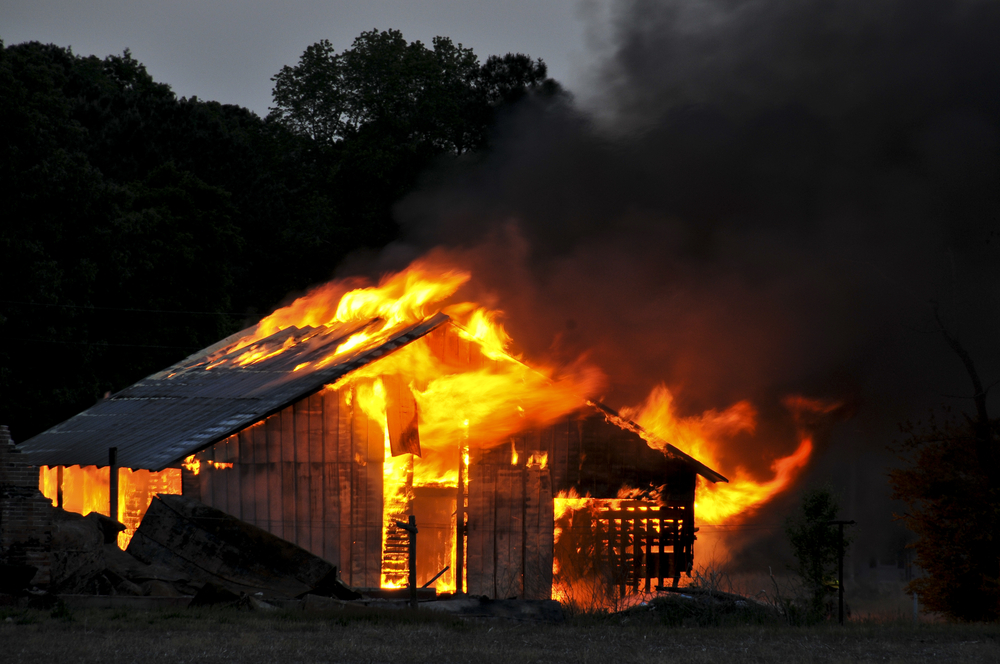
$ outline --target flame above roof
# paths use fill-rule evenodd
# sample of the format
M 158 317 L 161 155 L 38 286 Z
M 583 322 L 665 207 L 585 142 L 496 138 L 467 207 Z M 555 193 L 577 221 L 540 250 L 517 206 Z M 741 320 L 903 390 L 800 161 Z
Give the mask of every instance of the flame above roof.
M 198 451 L 337 381 L 342 376 L 414 341 L 450 320 L 446 314 L 438 313 L 415 324 L 400 326 L 390 333 L 338 353 L 348 339 L 381 322 L 379 318 L 366 322 L 313 327 L 288 327 L 254 344 L 261 356 L 251 363 L 241 364 L 239 358 L 249 351 L 245 347 L 226 353 L 247 331 L 240 332 L 140 381 L 18 446 L 29 462 L 38 465 L 107 465 L 109 448 L 118 447 L 118 465 L 135 469 L 161 470 Z M 283 348 L 290 350 L 269 355 L 268 351 Z

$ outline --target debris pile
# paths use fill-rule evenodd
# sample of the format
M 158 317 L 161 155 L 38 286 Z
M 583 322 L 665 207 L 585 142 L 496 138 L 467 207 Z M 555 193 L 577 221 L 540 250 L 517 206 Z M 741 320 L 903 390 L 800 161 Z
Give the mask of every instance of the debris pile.
M 655 618 L 658 622 L 673 626 L 689 626 L 694 627 L 755 624 L 776 624 L 784 621 L 781 611 L 774 605 L 741 595 L 696 587 L 688 587 L 669 591 L 650 600 L 622 611 L 619 615 L 625 618 Z
M 36 568 L 6 566 L 3 574 L 6 602 L 41 607 L 50 606 L 61 600 L 71 606 L 89 607 L 118 605 L 146 606 L 129 600 L 174 598 L 186 606 L 229 606 L 246 610 L 296 608 L 308 610 L 355 609 L 406 609 L 408 591 L 353 590 L 339 580 L 336 567 L 298 546 L 232 516 L 185 496 L 159 494 L 152 502 L 125 552 L 114 542 L 123 525 L 95 512 L 83 517 L 54 507 L 51 543 L 51 581 L 46 592 L 28 588 Z M 539 600 L 491 600 L 485 597 L 436 595 L 432 588 L 420 590 L 420 608 L 472 618 L 494 617 L 533 621 L 559 621 L 564 618 L 559 602 Z

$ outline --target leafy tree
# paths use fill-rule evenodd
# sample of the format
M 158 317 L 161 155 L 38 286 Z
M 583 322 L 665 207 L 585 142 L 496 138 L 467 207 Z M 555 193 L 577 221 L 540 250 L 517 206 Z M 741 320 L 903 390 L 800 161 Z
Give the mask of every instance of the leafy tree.
M 955 417 L 948 409 L 943 423 L 932 416 L 927 423 L 904 426 L 905 439 L 895 447 L 905 465 L 892 471 L 889 479 L 894 498 L 905 502 L 908 508 L 902 518 L 918 537 L 914 545 L 917 565 L 928 574 L 909 583 L 909 590 L 917 593 L 926 608 L 962 621 L 995 621 L 1000 619 L 1000 444 L 1000 419 L 991 419 L 987 409 L 987 393 L 971 356 L 958 339 L 949 332 L 935 308 L 935 320 L 945 341 L 961 361 L 969 376 L 973 389 L 974 414 Z
M 786 530 L 796 561 L 794 569 L 800 577 L 807 593 L 806 618 L 811 621 L 822 619 L 827 613 L 827 604 L 831 593 L 837 589 L 837 568 L 840 543 L 838 528 L 829 524 L 837 518 L 839 508 L 836 498 L 828 488 L 820 488 L 805 492 L 802 498 L 800 513 L 786 522 Z M 850 541 L 845 537 L 845 548 Z
M 429 49 L 419 41 L 407 42 L 398 30 L 372 31 L 362 33 L 345 52 L 338 54 L 327 39 L 307 47 L 296 66 L 286 66 L 272 79 L 275 83 L 270 118 L 321 144 L 329 145 L 367 133 L 387 134 L 409 146 L 421 146 L 436 152 L 459 154 L 485 146 L 495 107 L 516 102 L 534 90 L 549 97 L 560 93 L 559 85 L 547 77 L 544 63 L 522 54 L 492 55 L 482 67 L 473 51 L 444 37 L 435 37 Z
M 227 312 L 269 308 L 289 291 L 326 278 L 331 262 L 359 245 L 358 237 L 341 231 L 308 159 L 300 158 L 301 139 L 243 109 L 195 100 L 178 100 L 168 86 L 155 82 L 129 53 L 102 59 L 78 56 L 61 47 L 29 43 L 0 48 L 0 198 L 5 203 L 0 239 L 5 261 L 0 262 L 0 418 L 20 441 L 90 405 L 106 391 L 118 389 L 240 328 L 242 317 Z
M 482 67 L 473 51 L 444 37 L 436 37 L 429 48 L 419 41 L 408 42 L 398 30 L 372 31 L 362 33 L 348 49 L 338 53 L 326 39 L 308 47 L 295 66 L 284 66 L 274 78 L 273 105 L 268 119 L 311 141 L 337 165 L 328 182 L 328 193 L 338 203 L 341 216 L 366 229 L 373 245 L 393 240 L 397 229 L 392 216 L 392 206 L 415 186 L 420 175 L 439 160 L 485 149 L 489 143 L 489 133 L 502 109 L 533 93 L 550 99 L 562 93 L 559 85 L 547 77 L 544 63 L 521 54 L 489 57 Z
M 894 497 L 907 503 L 907 512 L 901 516 L 918 537 L 914 544 L 916 563 L 927 575 L 912 580 L 907 589 L 918 594 L 924 608 L 964 621 L 994 621 L 1000 618 L 1000 554 L 997 540 L 1000 533 L 1000 497 L 978 460 L 975 431 L 968 421 L 948 413 L 942 422 L 932 416 L 926 423 L 902 427 L 906 437 L 896 448 L 906 465 L 889 474 Z M 1000 422 L 993 420 L 992 425 L 993 435 L 1000 433 Z
M 70 49 L 33 42 L 6 47 L 0 40 L 0 194 L 4 215 L 0 238 L 0 422 L 11 425 L 16 440 L 25 439 L 91 405 L 103 392 L 117 390 L 254 321 L 252 313 L 270 310 L 289 293 L 328 279 L 332 268 L 352 250 L 380 247 L 397 236 L 391 207 L 433 162 L 481 148 L 498 109 L 532 90 L 558 92 L 541 63 L 524 56 L 507 56 L 484 69 L 470 50 L 437 37 L 430 48 L 405 41 L 397 31 L 362 33 L 352 48 L 338 55 L 324 41 L 309 48 L 298 67 L 282 69 L 274 103 L 290 107 L 266 120 L 243 108 L 190 98 L 181 100 L 128 52 L 103 58 L 76 56 Z

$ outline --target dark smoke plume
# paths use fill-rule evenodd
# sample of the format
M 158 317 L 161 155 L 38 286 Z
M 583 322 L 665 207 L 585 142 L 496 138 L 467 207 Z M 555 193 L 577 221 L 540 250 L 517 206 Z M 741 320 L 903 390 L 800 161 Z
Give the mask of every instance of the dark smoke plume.
M 608 374 L 608 404 L 637 404 L 659 382 L 670 385 L 687 414 L 751 399 L 763 414 L 758 434 L 737 442 L 730 460 L 766 474 L 769 459 L 795 449 L 794 425 L 780 400 L 790 393 L 849 402 L 854 417 L 828 426 L 808 481 L 831 480 L 841 489 L 846 517 L 866 517 L 862 532 L 884 531 L 890 517 L 885 480 L 886 446 L 896 435 L 896 424 L 972 391 L 962 367 L 935 331 L 930 303 L 938 302 L 949 326 L 969 349 L 987 383 L 1000 377 L 1000 3 L 956 0 L 855 0 L 625 1 L 615 5 L 610 51 L 597 79 L 603 94 L 599 108 L 584 112 L 570 102 L 526 104 L 507 120 L 489 159 L 441 177 L 404 202 L 398 211 L 407 239 L 384 254 L 385 267 L 434 247 L 444 247 L 474 270 L 476 285 L 507 313 L 507 326 L 527 356 L 567 362 L 585 354 Z

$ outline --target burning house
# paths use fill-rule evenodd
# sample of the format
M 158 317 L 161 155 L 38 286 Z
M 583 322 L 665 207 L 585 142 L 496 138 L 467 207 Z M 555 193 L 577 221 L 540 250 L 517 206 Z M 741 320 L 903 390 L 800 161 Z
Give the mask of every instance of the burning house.
M 650 446 L 651 434 L 590 397 L 595 379 L 586 372 L 564 375 L 523 363 L 506 352 L 508 339 L 489 310 L 467 304 L 441 305 L 469 276 L 458 271 L 432 271 L 418 264 L 374 287 L 351 290 L 338 282 L 321 287 L 247 329 L 142 380 L 19 446 L 24 459 L 40 467 L 39 488 L 53 503 L 73 512 L 113 514 L 126 526 L 118 545 L 129 550 L 151 544 L 134 535 L 155 494 L 183 494 L 296 544 L 338 567 L 342 581 L 355 588 L 394 588 L 406 585 L 407 539 L 396 523 L 414 516 L 419 529 L 416 555 L 419 585 L 494 597 L 550 598 L 578 579 L 622 595 L 675 581 L 692 567 L 697 477 L 710 484 L 727 479 L 666 441 Z

